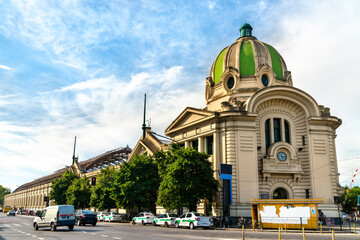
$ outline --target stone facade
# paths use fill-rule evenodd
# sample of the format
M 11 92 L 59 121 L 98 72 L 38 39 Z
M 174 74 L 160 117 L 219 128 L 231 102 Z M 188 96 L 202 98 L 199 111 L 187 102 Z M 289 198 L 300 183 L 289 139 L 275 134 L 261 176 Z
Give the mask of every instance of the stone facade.
M 186 108 L 166 130 L 165 134 L 186 147 L 192 146 L 211 155 L 215 177 L 219 179 L 220 164 L 232 164 L 232 203 L 230 207 L 230 216 L 251 216 L 251 199 L 271 198 L 304 199 L 324 199 L 324 204 L 320 204 L 319 208 L 329 217 L 337 217 L 337 209 L 333 197 L 338 196 L 343 192 L 339 184 L 335 144 L 336 130 L 341 124 L 341 120 L 330 115 L 330 110 L 320 105 L 307 93 L 293 86 L 292 78 L 283 59 L 275 49 L 251 36 L 251 30 L 249 35 L 242 36 L 233 44 L 221 51 L 211 68 L 210 75 L 206 80 L 206 86 L 205 95 L 207 107 L 203 109 Z M 216 213 L 221 215 L 222 201 L 222 189 L 221 187 L 216 202 Z

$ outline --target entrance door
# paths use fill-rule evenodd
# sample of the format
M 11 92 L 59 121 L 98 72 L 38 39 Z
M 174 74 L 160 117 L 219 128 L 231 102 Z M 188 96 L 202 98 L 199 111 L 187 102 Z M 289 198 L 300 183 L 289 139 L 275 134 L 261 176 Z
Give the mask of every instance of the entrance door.
M 283 188 L 277 188 L 273 193 L 273 199 L 288 199 L 288 192 Z

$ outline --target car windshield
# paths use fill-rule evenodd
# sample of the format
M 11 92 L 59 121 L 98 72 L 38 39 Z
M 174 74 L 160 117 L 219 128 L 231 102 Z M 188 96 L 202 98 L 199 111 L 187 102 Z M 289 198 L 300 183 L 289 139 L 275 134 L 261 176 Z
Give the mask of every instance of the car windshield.
M 82 213 L 85 214 L 96 214 L 92 211 L 83 210 Z
M 112 213 L 112 215 L 121 215 L 118 213 Z
M 155 216 L 151 213 L 145 213 L 145 216 Z
M 205 215 L 201 213 L 194 213 L 195 216 L 199 216 L 204 217 Z
M 171 217 L 178 217 L 178 215 L 174 214 L 168 214 L 170 218 Z

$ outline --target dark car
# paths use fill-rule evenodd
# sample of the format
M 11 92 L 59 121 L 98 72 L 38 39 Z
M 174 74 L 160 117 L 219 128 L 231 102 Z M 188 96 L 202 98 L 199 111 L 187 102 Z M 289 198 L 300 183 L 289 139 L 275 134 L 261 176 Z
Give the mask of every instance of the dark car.
M 16 215 L 15 211 L 11 210 L 7 212 L 7 216 L 15 216 Z
M 78 226 L 87 224 L 91 224 L 94 226 L 96 226 L 97 220 L 97 216 L 93 211 L 85 210 L 77 210 L 75 213 L 75 219 L 76 223 Z

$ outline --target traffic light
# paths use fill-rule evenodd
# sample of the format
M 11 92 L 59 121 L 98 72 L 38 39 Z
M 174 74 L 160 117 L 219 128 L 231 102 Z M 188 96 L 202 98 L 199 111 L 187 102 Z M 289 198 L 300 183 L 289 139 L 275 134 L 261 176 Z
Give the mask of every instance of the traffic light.
M 91 181 L 91 185 L 94 186 L 96 185 L 96 177 L 92 177 Z

